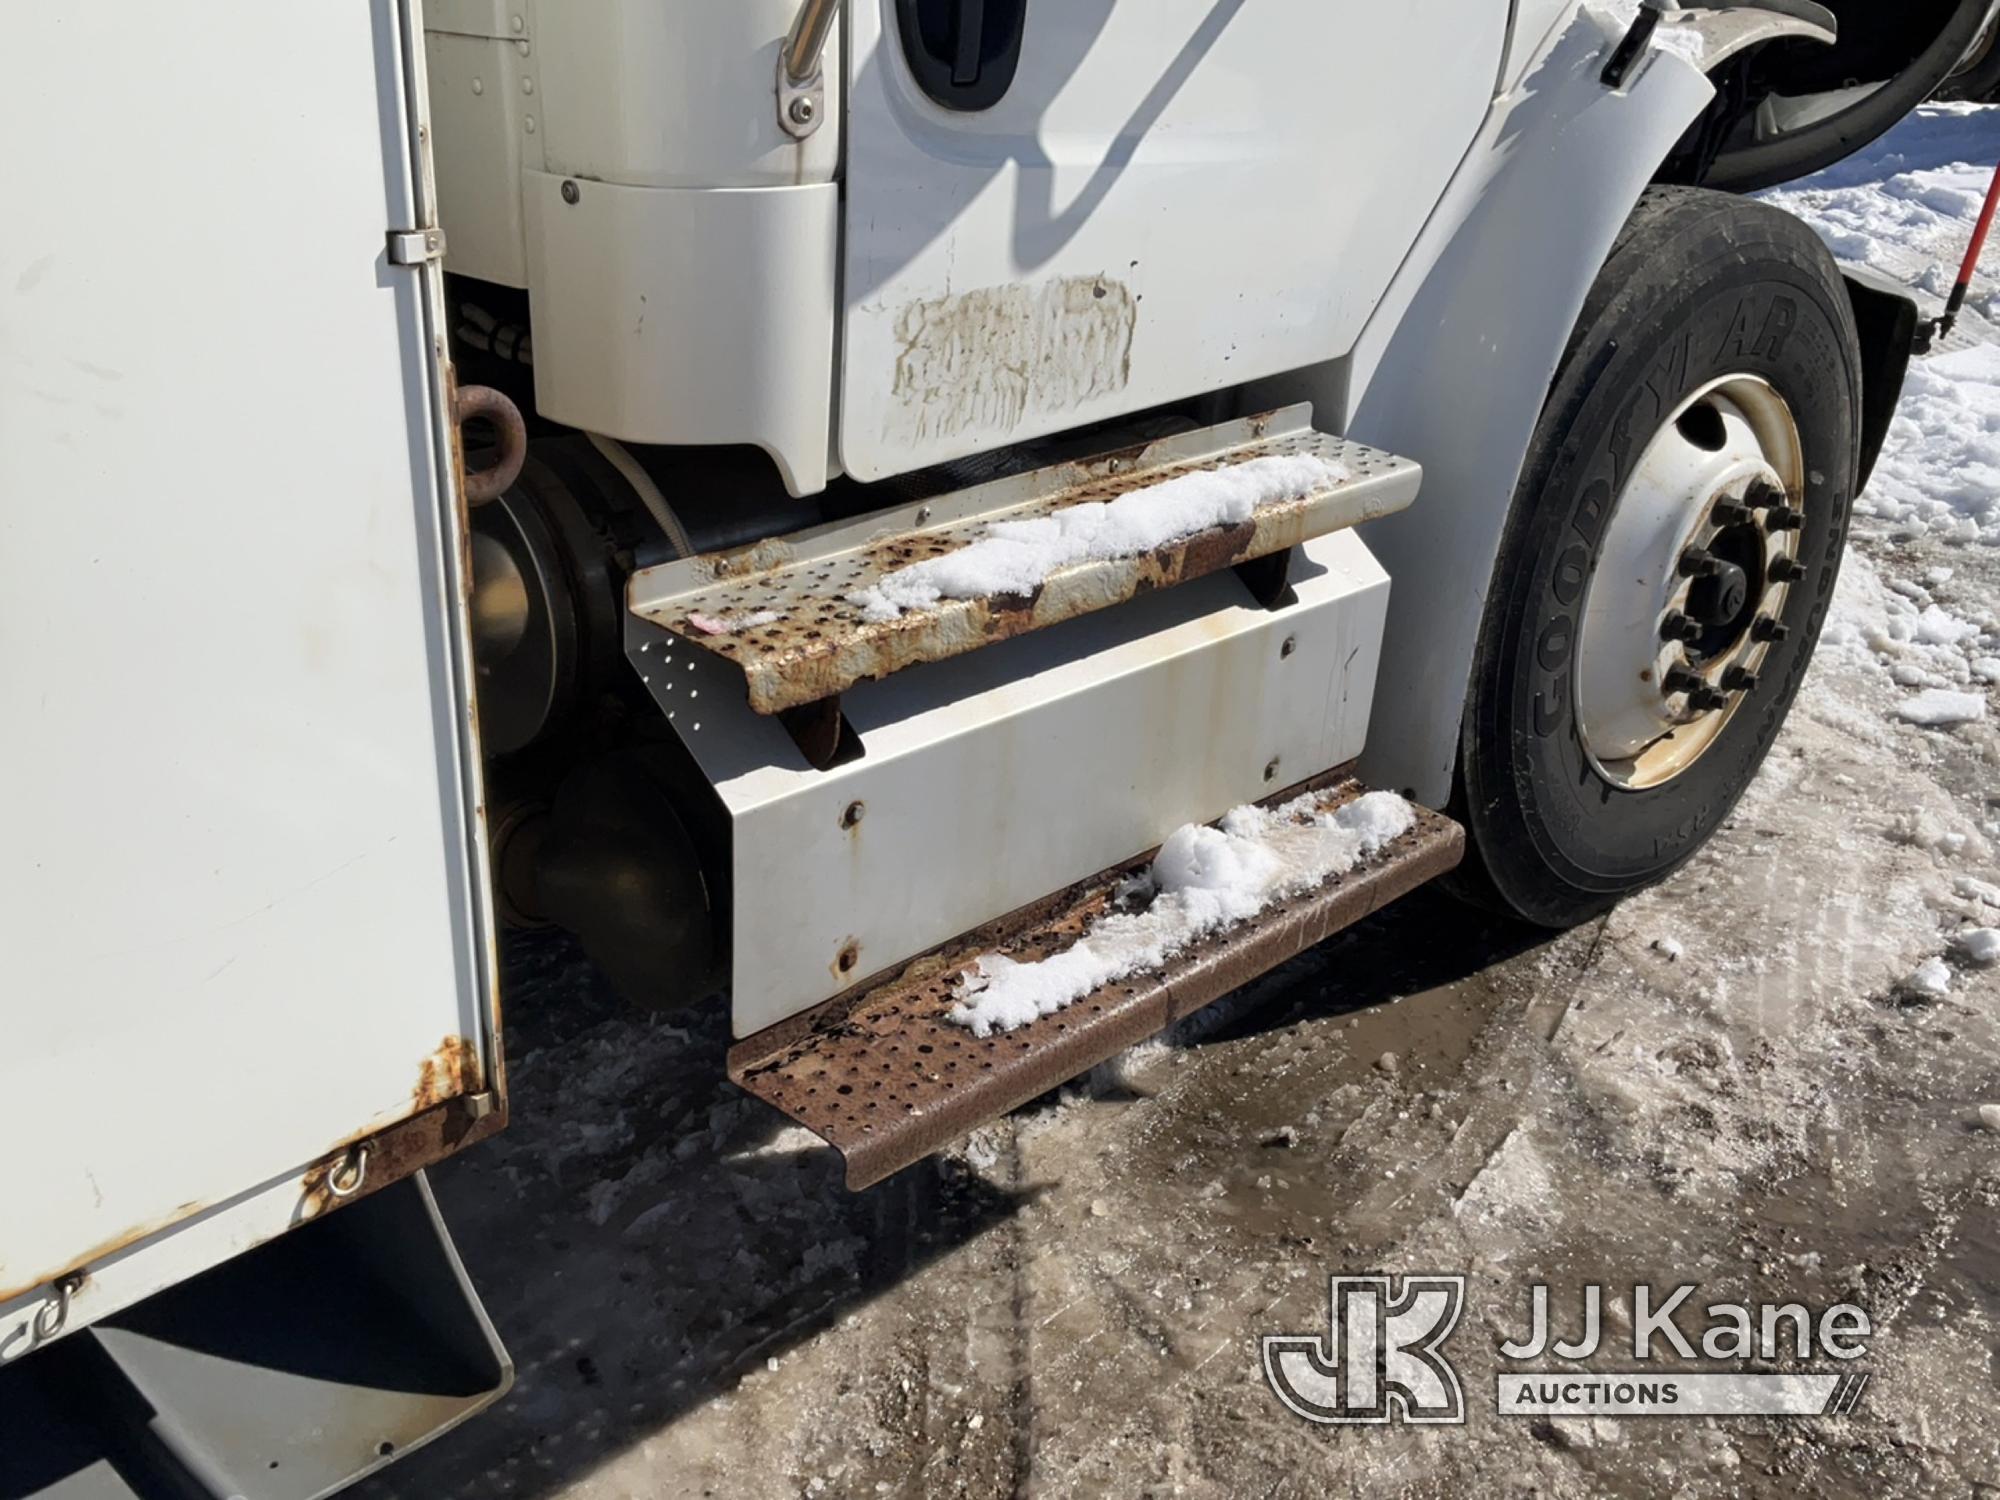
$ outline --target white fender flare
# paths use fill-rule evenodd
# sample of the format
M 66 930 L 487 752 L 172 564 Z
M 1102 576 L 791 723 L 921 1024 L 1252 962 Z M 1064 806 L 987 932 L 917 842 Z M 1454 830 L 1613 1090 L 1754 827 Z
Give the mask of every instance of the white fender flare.
M 1420 801 L 1441 806 L 1449 794 L 1474 646 L 1508 508 L 1551 380 L 1586 297 L 1624 221 L 1675 142 L 1714 96 L 1704 73 L 1679 55 L 1658 50 L 1616 91 L 1598 76 L 1624 28 L 1587 7 L 1552 35 L 1512 89 L 1499 98 L 1468 155 L 1354 352 L 1320 391 L 1320 413 L 1360 440 L 1418 460 L 1426 471 L 1422 492 L 1411 510 L 1365 526 L 1363 536 L 1393 578 L 1387 630 L 1362 773 L 1373 785 L 1406 790 Z

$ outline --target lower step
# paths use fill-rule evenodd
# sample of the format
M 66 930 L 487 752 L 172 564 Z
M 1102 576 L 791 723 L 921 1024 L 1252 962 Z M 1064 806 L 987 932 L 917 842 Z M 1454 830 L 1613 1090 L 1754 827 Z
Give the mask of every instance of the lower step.
M 964 996 L 963 979 L 984 955 L 1001 955 L 1027 963 L 1071 947 L 1110 907 L 1117 890 L 1150 863 L 1150 855 L 1093 878 L 913 961 L 895 977 L 856 996 L 844 996 L 742 1041 L 730 1053 L 730 1078 L 842 1151 L 849 1188 L 864 1188 L 1179 1020 L 1455 866 L 1463 854 L 1463 831 L 1447 817 L 1420 808 L 1411 827 L 1354 866 L 1179 950 L 1163 966 L 1110 983 L 1029 1024 L 981 1037 L 948 1017 Z M 1332 812 L 1366 792 L 1358 781 L 1335 774 L 1314 792 L 1317 809 Z M 1274 808 L 1312 787 L 1268 799 Z

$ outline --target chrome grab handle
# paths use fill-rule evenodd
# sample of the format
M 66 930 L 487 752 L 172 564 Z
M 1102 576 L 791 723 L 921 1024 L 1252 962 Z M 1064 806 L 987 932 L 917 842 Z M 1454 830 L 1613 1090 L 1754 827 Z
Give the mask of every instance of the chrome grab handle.
M 819 74 L 824 47 L 838 14 L 840 0 L 803 0 L 781 55 L 783 70 L 788 81 L 795 87 L 806 85 Z

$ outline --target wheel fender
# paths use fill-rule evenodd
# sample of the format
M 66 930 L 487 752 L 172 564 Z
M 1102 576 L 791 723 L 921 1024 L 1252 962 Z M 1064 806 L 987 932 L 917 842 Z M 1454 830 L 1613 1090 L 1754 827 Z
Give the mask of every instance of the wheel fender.
M 1502 96 L 1345 368 L 1345 407 L 1336 375 L 1319 390 L 1322 414 L 1344 410 L 1350 436 L 1420 461 L 1425 472 L 1422 494 L 1407 512 L 1368 524 L 1362 534 L 1393 578 L 1386 636 L 1362 773 L 1372 782 L 1440 806 L 1449 792 L 1474 645 L 1507 511 L 1545 396 L 1588 292 L 1627 216 L 1672 146 L 1714 95 L 1706 76 L 1679 56 L 1657 51 L 1617 90 L 1605 88 L 1599 76 L 1623 29 L 1585 8 L 1550 36 L 1515 88 Z
M 1707 73 L 1752 47 L 1783 38 L 1810 40 L 1829 45 L 1837 41 L 1838 23 L 1834 12 L 1812 0 L 1759 0 L 1755 3 L 1717 5 L 1707 9 L 1682 11 L 1674 17 L 1675 22 L 1700 39 L 1702 46 L 1701 66 Z

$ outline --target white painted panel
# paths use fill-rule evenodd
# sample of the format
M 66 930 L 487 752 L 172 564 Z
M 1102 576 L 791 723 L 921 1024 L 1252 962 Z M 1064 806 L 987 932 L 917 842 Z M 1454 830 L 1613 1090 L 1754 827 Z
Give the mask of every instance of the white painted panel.
M 1438 806 L 1449 792 L 1476 638 L 1509 505 L 1551 379 L 1582 305 L 1618 233 L 1659 161 L 1714 95 L 1706 78 L 1684 59 L 1658 51 L 1621 93 L 1604 89 L 1598 75 L 1624 28 L 1588 10 L 1550 40 L 1516 91 L 1500 101 L 1475 150 L 1354 353 L 1346 434 L 1420 461 L 1426 474 L 1422 501 L 1414 510 L 1369 523 L 1364 534 L 1397 582 L 1363 777 Z M 1327 399 L 1309 386 L 1270 393 L 1277 399 Z
M 792 493 L 817 492 L 826 482 L 830 423 L 839 191 L 834 184 L 732 189 L 632 187 L 531 172 L 525 175 L 527 244 L 537 408 L 545 417 L 628 441 L 669 444 L 757 443 L 771 453 Z
M 532 25 L 547 170 L 637 187 L 751 187 L 832 181 L 840 159 L 841 43 L 837 26 L 823 53 L 826 125 L 801 142 L 779 125 L 775 91 L 780 48 L 799 11 L 800 0 L 542 0 Z
M 1332 358 L 1347 351 L 1420 229 L 1490 106 L 1511 11 L 1505 0 L 1146 0 L 1074 0 L 1029 5 L 1021 67 L 1009 93 L 990 111 L 953 114 L 928 101 L 908 74 L 890 0 L 854 0 L 851 9 L 841 455 L 846 472 L 869 479 Z
M 411 1111 L 423 1064 L 452 1036 L 488 1045 L 487 953 L 475 762 L 464 726 L 455 529 L 442 499 L 429 277 L 386 264 L 384 231 L 417 221 L 405 50 L 413 33 L 392 0 L 332 8 L 217 0 L 200 7 L 27 6 L 11 13 L 10 45 L 33 61 L 0 97 L 0 126 L 37 146 L 0 164 L 0 589 L 0 956 L 0 1299 L 266 1184 Z
M 627 621 L 643 676 L 733 815 L 733 1026 L 745 1036 L 829 997 L 859 980 L 1155 845 L 1182 822 L 1207 820 L 1358 755 L 1365 740 L 1389 581 L 1351 530 L 1304 543 L 1293 566 L 1296 601 L 1274 612 L 1255 605 L 1234 575 L 1218 574 L 975 652 L 851 689 L 841 702 L 866 754 L 824 772 L 809 768 L 777 721 L 750 713 L 736 669 L 650 625 Z M 848 827 L 842 813 L 857 800 L 865 815 Z M 838 957 L 851 944 L 857 957 L 845 972 Z
M 324 1201 L 310 1196 L 314 1179 L 293 1168 L 276 1179 L 256 1185 L 180 1220 L 172 1229 L 91 1260 L 87 1278 L 67 1300 L 58 1287 L 44 1285 L 0 1301 L 0 1365 L 10 1362 L 284 1233 L 301 1223 L 301 1203 Z
M 1578 0 L 1514 0 L 1514 10 L 1499 92 L 1504 95 L 1518 87 L 1532 65 L 1545 54 L 1549 40 L 1555 31 L 1570 24 L 1580 9 Z
M 455 273 L 516 287 L 527 286 L 522 215 L 521 177 L 524 165 L 540 166 L 539 136 L 527 134 L 524 124 L 535 97 L 522 89 L 533 84 L 533 66 L 522 41 L 433 32 L 426 36 L 427 76 L 439 197 L 439 219 L 448 239 L 447 266 Z

